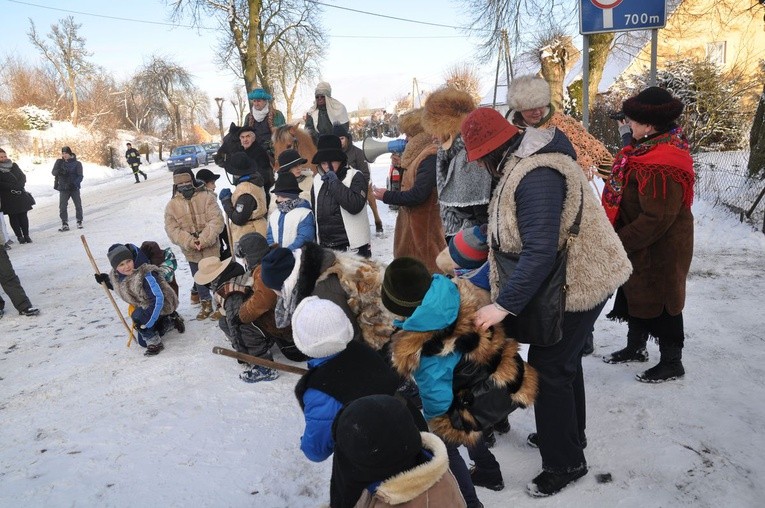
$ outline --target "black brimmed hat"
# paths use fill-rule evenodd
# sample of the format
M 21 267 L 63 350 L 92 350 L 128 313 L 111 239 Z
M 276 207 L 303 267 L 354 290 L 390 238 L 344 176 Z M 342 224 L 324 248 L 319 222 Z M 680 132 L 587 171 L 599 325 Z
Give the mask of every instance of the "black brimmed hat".
M 299 152 L 293 149 L 287 149 L 280 153 L 278 157 L 278 161 L 279 165 L 278 172 L 280 173 L 289 171 L 292 168 L 299 165 L 309 162 L 299 154 Z
M 671 92 L 659 87 L 649 87 L 635 96 L 624 101 L 622 110 L 628 118 L 644 125 L 663 126 L 674 122 L 680 115 L 684 108 L 683 103 L 678 99 L 672 96 Z
M 291 172 L 287 171 L 279 174 L 273 190 L 273 193 L 278 196 L 288 197 L 294 199 L 299 197 L 301 191 L 296 178 Z
M 317 147 L 318 149 L 311 162 L 314 164 L 319 164 L 323 162 L 328 162 L 337 161 L 344 162 L 347 160 L 347 156 L 342 149 L 341 141 L 338 136 L 328 134 L 319 136 Z

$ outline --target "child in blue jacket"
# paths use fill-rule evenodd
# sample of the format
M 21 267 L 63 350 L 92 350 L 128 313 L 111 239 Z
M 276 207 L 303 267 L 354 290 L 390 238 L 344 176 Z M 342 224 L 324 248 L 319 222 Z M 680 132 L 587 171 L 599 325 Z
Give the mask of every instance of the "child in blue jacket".
M 314 215 L 309 202 L 299 197 L 301 191 L 296 178 L 290 171 L 279 172 L 273 193 L 276 197 L 276 209 L 269 215 L 266 239 L 270 245 L 277 243 L 283 247 L 293 251 L 301 247 L 307 242 L 315 242 L 315 228 Z

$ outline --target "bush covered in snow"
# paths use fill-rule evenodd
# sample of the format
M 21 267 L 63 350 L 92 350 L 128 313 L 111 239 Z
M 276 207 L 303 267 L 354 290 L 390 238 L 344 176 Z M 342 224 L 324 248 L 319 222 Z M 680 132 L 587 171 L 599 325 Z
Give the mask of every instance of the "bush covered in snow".
M 18 108 L 18 111 L 23 115 L 25 124 L 28 129 L 32 129 L 43 130 L 47 129 L 51 126 L 52 114 L 50 111 L 42 109 L 32 105 L 28 105 Z

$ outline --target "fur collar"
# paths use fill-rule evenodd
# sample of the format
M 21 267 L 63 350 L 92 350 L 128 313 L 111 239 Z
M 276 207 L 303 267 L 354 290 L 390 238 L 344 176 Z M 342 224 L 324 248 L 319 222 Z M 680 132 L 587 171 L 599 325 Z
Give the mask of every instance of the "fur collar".
M 422 432 L 422 447 L 432 453 L 432 458 L 428 461 L 392 477 L 381 483 L 376 492 L 376 496 L 389 505 L 397 505 L 411 501 L 437 483 L 450 468 L 445 444 L 434 434 Z

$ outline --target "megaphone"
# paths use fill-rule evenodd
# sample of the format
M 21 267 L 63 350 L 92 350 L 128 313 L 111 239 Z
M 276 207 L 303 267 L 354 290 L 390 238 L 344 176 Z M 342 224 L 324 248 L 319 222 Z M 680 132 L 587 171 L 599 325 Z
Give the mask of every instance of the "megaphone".
M 363 140 L 362 147 L 366 161 L 372 163 L 374 162 L 376 158 L 385 153 L 402 153 L 407 143 L 407 141 L 403 139 L 398 139 L 386 142 L 376 140 L 370 137 L 368 137 Z

